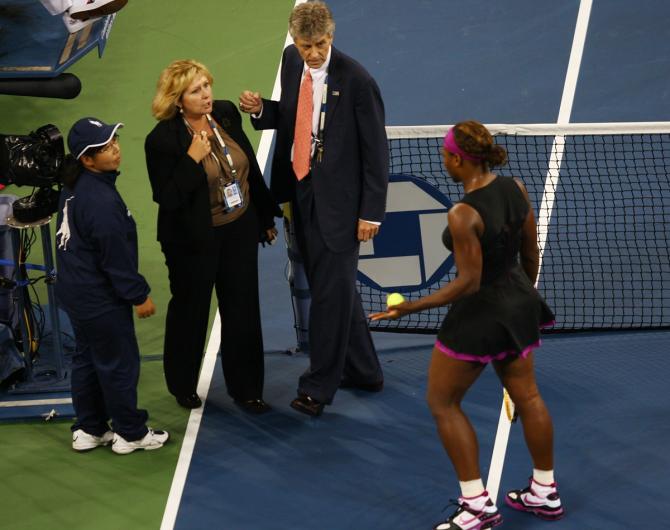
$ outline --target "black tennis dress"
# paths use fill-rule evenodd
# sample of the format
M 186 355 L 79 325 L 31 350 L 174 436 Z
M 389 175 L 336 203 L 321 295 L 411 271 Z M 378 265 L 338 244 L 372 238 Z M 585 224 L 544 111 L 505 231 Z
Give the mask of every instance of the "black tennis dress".
M 511 356 L 526 357 L 532 349 L 540 345 L 540 328 L 554 324 L 554 314 L 532 284 L 519 263 L 522 227 L 529 210 L 529 206 L 521 190 L 512 178 L 497 176 L 490 184 L 466 194 L 460 201 L 474 208 L 484 221 L 484 231 L 480 240 L 483 256 L 483 265 L 480 288 L 477 292 L 466 296 L 453 303 L 439 330 L 436 345 L 444 354 L 457 359 L 485 363 Z M 453 251 L 453 242 L 448 226 L 443 233 L 443 242 L 448 249 Z

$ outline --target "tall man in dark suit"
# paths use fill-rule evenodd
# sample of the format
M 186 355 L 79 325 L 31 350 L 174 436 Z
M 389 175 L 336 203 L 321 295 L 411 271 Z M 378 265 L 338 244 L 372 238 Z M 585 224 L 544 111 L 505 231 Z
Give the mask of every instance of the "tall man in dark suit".
M 290 404 L 294 409 L 312 416 L 320 415 L 325 404 L 330 404 L 338 387 L 351 387 L 377 392 L 383 387 L 383 376 L 355 284 L 360 242 L 369 240 L 377 234 L 384 216 L 388 181 L 388 151 L 384 123 L 384 108 L 379 89 L 375 81 L 361 65 L 332 46 L 335 25 L 329 8 L 322 2 L 314 1 L 295 6 L 289 20 L 289 31 L 295 43 L 285 49 L 282 60 L 281 79 L 282 95 L 280 101 L 262 99 L 258 93 L 246 91 L 240 95 L 240 109 L 251 114 L 255 129 L 277 129 L 271 188 L 278 202 L 291 202 L 297 230 L 299 247 L 304 259 L 311 293 L 309 328 L 310 368 L 300 377 L 297 398 Z

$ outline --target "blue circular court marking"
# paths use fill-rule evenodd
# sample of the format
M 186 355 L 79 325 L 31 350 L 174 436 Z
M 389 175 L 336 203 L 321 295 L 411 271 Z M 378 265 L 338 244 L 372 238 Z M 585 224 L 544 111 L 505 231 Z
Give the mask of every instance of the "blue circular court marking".
M 361 247 L 358 277 L 360 282 L 376 290 L 387 292 L 396 291 L 411 292 L 426 288 L 441 279 L 453 267 L 454 261 L 453 255 L 442 245 L 442 234 L 447 225 L 447 213 L 452 204 L 442 192 L 422 179 L 412 175 L 399 174 L 390 176 L 386 216 L 379 233 L 372 242 Z

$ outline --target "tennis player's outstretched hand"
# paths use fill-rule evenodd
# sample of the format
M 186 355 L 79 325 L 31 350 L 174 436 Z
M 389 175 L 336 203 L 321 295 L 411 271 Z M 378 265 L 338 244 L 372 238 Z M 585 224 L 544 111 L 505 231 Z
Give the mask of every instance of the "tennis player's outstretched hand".
M 239 107 L 241 111 L 246 113 L 253 114 L 259 114 L 262 109 L 262 98 L 258 92 L 253 92 L 246 90 L 242 92 L 239 98 Z
M 368 315 L 368 318 L 373 321 L 386 320 L 394 320 L 408 314 L 412 312 L 411 308 L 412 302 L 405 301 L 399 304 L 390 306 L 388 307 L 386 312 L 379 312 Z

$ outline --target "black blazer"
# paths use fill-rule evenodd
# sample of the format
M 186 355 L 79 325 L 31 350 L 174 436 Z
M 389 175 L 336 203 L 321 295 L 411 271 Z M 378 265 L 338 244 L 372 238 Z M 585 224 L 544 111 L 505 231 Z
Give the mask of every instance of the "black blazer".
M 323 238 L 330 249 L 337 252 L 350 249 L 357 245 L 357 223 L 359 218 L 370 221 L 382 221 L 385 213 L 389 165 L 388 145 L 385 130 L 384 106 L 377 83 L 360 64 L 332 47 L 328 74 L 328 89 L 326 118 L 324 128 L 324 155 L 321 163 L 313 159 L 311 171 L 317 217 Z M 304 64 L 295 46 L 291 45 L 284 50 L 281 71 L 281 101 L 263 100 L 263 110 L 260 119 L 251 119 L 255 129 L 278 129 L 272 168 L 271 190 L 279 202 L 294 201 L 296 180 L 291 161 L 298 94 Z
M 206 173 L 201 163 L 196 163 L 187 153 L 192 139 L 179 113 L 174 118 L 159 122 L 146 138 L 145 145 L 146 162 L 154 200 L 159 206 L 157 229 L 157 239 L 163 244 L 176 244 L 193 248 L 202 248 L 208 228 L 212 226 L 211 212 Z M 274 225 L 273 217 L 281 217 L 281 212 L 264 181 L 252 147 L 242 128 L 241 117 L 235 105 L 231 101 L 220 100 L 213 103 L 212 117 L 241 147 L 249 159 L 249 188 L 251 201 L 258 216 L 262 233 Z

